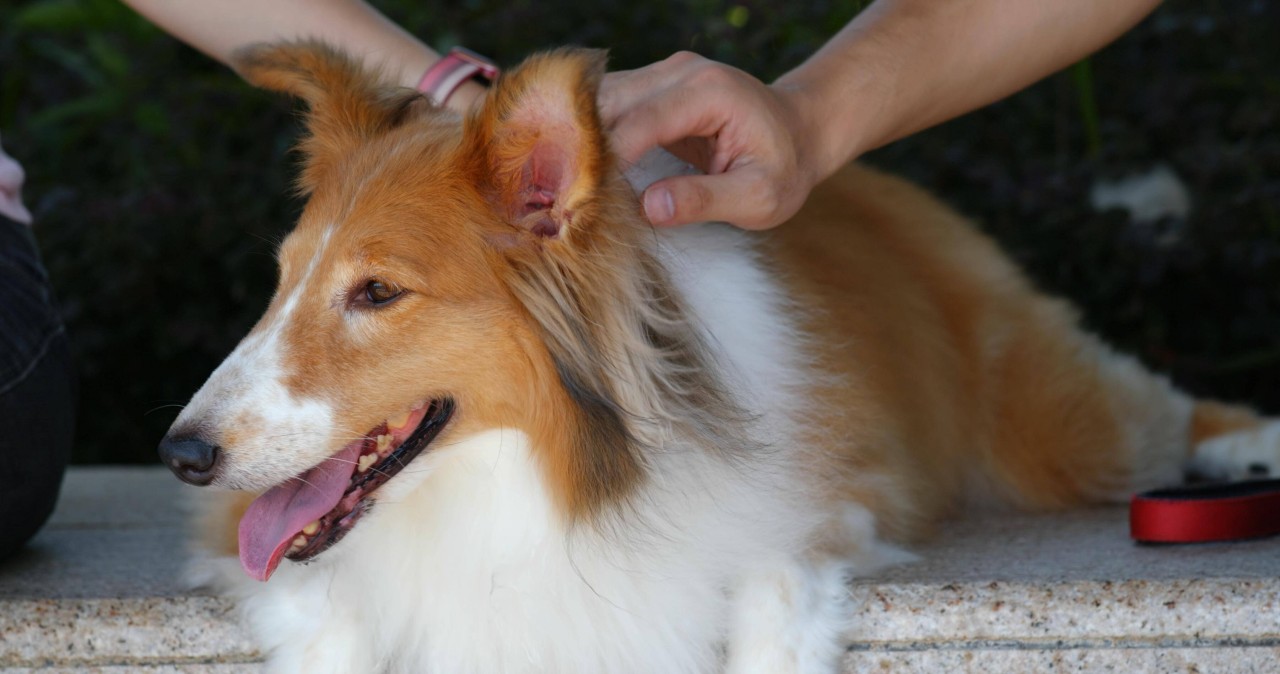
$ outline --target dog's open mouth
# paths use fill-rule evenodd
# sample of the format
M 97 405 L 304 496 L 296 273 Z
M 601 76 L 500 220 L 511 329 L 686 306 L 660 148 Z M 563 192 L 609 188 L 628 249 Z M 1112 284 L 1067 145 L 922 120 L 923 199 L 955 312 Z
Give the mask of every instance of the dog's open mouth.
M 388 419 L 360 439 L 301 475 L 269 490 L 257 498 L 244 513 L 239 525 L 239 550 L 242 568 L 257 580 L 267 580 L 284 557 L 297 562 L 311 559 L 341 540 L 365 512 L 369 504 L 368 496 L 397 474 L 424 450 L 446 425 L 454 410 L 452 400 L 442 399 L 418 407 L 396 418 Z

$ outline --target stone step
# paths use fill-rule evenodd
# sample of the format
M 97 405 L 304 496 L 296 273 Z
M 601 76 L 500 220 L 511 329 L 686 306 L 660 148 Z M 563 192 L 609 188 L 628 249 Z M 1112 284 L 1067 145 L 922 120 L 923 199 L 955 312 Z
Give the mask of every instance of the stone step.
M 975 672 L 1085 672 L 1150 673 L 1216 672 L 1272 674 L 1280 672 L 1280 539 L 1178 546 L 1137 545 L 1128 538 L 1127 509 L 1108 507 L 1051 515 L 1009 515 L 973 519 L 953 524 L 933 542 L 916 550 L 922 559 L 852 583 L 856 611 L 846 672 Z
M 919 548 L 920 560 L 850 584 L 856 605 L 844 671 L 909 673 L 1146 672 L 1280 673 L 1280 539 L 1187 546 L 1138 546 L 1128 541 L 1125 509 L 1104 508 L 1064 514 L 988 516 L 949 525 L 934 542 Z M 207 674 L 260 671 L 259 655 L 228 600 L 184 587 L 180 579 L 184 522 L 180 484 L 161 468 L 83 467 L 70 471 L 54 518 L 27 550 L 0 566 L 0 672 L 187 672 Z
M 185 519 L 181 491 L 186 488 L 161 467 L 78 467 L 68 472 L 57 507 L 48 525 L 19 556 L 0 565 L 0 672 L 194 672 L 216 674 L 259 671 L 259 656 L 248 634 L 237 625 L 232 601 L 186 588 L 181 580 Z

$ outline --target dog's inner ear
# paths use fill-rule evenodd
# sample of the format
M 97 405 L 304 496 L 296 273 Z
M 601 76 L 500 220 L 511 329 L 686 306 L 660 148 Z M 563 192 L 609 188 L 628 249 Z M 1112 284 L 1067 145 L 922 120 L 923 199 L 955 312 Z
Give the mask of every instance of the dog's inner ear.
M 416 91 L 386 85 L 376 72 L 366 69 L 358 60 L 317 39 L 275 44 L 253 45 L 237 52 L 233 58 L 236 69 L 252 84 L 261 88 L 290 94 L 306 102 L 309 108 L 306 137 L 300 141 L 298 148 L 305 157 L 299 184 L 304 192 L 310 192 L 322 177 L 357 144 L 400 125 L 418 110 L 431 107 Z
M 496 84 L 479 113 L 468 121 L 464 146 L 468 154 L 480 163 L 476 166 L 491 202 L 507 222 L 539 239 L 567 239 L 587 218 L 583 208 L 588 208 L 603 179 L 607 152 L 595 100 L 603 70 L 602 53 L 573 49 L 531 58 Z

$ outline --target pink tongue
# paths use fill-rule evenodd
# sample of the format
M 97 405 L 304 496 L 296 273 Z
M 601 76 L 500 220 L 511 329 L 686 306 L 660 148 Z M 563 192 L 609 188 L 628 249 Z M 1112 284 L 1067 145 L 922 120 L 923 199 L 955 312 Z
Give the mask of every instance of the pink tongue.
M 336 455 L 294 479 L 271 489 L 254 500 L 246 510 L 239 524 L 239 551 L 242 567 L 248 575 L 260 581 L 266 581 L 273 573 L 291 542 L 303 527 L 332 510 L 339 502 L 350 483 L 363 443 L 356 442 L 349 445 Z

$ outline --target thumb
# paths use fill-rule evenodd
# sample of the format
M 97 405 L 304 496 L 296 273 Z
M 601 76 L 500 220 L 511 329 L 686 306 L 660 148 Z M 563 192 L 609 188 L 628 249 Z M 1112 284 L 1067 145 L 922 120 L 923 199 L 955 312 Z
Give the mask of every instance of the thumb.
M 646 217 L 654 226 L 676 226 L 698 222 L 717 221 L 727 222 L 746 229 L 762 229 L 777 223 L 773 220 L 777 207 L 776 202 L 769 197 L 774 191 L 768 181 L 762 180 L 747 168 L 720 174 L 673 177 L 656 182 L 645 190 L 643 202 Z

